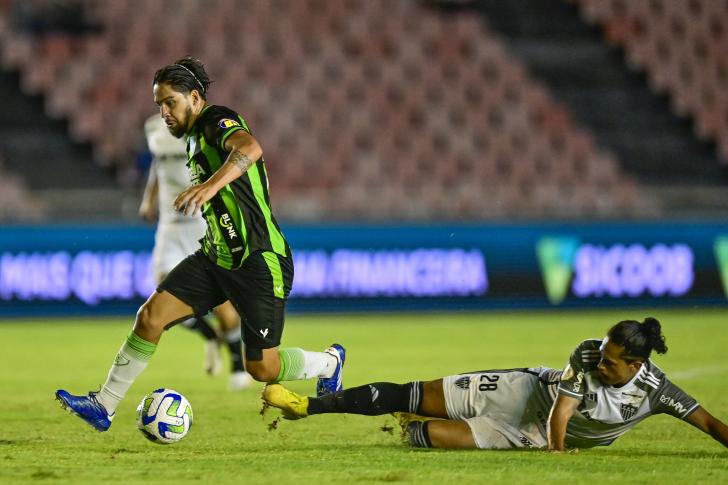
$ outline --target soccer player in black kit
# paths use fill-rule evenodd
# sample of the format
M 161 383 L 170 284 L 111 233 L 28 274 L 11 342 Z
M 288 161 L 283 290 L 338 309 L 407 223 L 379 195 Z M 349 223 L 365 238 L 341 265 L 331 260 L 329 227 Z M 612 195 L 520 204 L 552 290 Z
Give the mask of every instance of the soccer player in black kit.
M 324 395 L 341 389 L 345 349 L 336 343 L 322 352 L 311 352 L 296 348 L 279 348 L 284 322 L 285 303 L 292 287 L 294 270 L 291 251 L 271 210 L 267 175 L 261 147 L 243 118 L 233 110 L 207 103 L 208 88 L 211 82 L 202 63 L 196 59 L 186 57 L 157 70 L 153 82 L 154 101 L 170 133 L 178 138 L 185 137 L 192 185 L 178 196 L 174 203 L 176 209 L 188 215 L 201 213 L 208 226 L 199 250 L 182 261 L 172 270 L 138 311 L 133 329 L 119 351 L 104 384 L 99 391 L 77 396 L 63 390 L 56 391 L 56 397 L 64 408 L 75 414 L 99 431 L 105 431 L 110 427 L 116 408 L 134 381 L 146 367 L 154 352 L 164 330 L 194 315 L 202 315 L 229 299 L 240 315 L 245 353 L 245 369 L 257 380 L 266 382 L 318 378 L 317 394 Z

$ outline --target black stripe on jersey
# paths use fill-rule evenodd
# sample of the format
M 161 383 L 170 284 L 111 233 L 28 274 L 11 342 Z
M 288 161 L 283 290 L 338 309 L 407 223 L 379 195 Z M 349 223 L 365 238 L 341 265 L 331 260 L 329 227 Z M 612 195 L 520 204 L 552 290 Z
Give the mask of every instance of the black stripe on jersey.
M 265 167 L 261 157 L 256 163 L 258 170 L 258 176 L 263 193 L 266 204 L 271 207 L 270 199 L 268 191 L 268 182 Z

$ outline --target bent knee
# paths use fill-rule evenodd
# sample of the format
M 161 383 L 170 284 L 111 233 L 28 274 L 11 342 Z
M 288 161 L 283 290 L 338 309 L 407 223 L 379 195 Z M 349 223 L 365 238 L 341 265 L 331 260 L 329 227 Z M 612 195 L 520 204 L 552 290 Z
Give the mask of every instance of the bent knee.
M 257 381 L 262 382 L 272 382 L 276 380 L 278 376 L 279 369 L 275 369 L 270 365 L 263 365 L 262 362 L 247 362 L 245 367 L 247 372 Z
M 158 318 L 154 318 L 151 306 L 148 301 L 140 307 L 136 315 L 135 328 L 136 329 L 148 334 L 161 334 L 164 328 L 165 322 Z

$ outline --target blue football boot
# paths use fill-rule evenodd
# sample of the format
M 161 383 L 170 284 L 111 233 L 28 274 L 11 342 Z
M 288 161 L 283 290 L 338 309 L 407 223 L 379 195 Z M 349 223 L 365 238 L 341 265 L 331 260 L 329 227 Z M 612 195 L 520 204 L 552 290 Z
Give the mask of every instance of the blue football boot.
M 58 390 L 55 394 L 56 399 L 64 409 L 78 416 L 98 431 L 103 432 L 108 430 L 114 415 L 109 415 L 103 405 L 98 402 L 96 398 L 97 392 L 89 392 L 88 395 L 80 396 L 75 396 L 64 390 Z
M 335 344 L 323 351 L 335 357 L 337 361 L 337 365 L 335 370 L 331 377 L 327 378 L 322 377 L 318 379 L 316 391 L 318 397 L 331 393 L 334 393 L 343 389 L 342 371 L 345 362 L 346 354 L 344 347 L 338 344 Z

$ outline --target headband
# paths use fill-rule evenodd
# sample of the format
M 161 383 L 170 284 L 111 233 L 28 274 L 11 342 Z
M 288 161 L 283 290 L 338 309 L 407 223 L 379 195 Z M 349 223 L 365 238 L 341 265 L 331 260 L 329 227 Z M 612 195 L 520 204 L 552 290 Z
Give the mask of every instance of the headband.
M 205 94 L 205 89 L 204 87 L 197 77 L 190 69 L 183 65 L 179 64 L 174 64 L 174 66 L 180 67 L 187 71 L 195 80 L 200 87 L 203 95 Z

